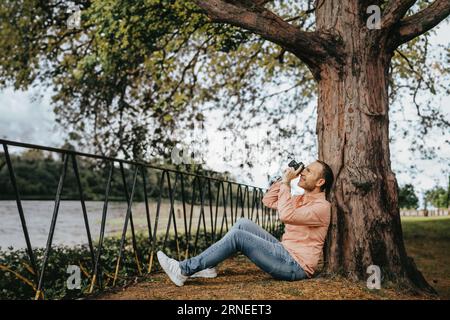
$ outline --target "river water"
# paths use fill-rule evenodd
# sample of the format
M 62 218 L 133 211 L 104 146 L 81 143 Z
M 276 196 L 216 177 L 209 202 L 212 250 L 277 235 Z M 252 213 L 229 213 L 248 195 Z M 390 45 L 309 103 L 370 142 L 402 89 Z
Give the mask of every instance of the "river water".
M 61 201 L 52 245 L 68 245 L 72 246 L 88 243 L 80 201 Z M 21 201 L 24 213 L 32 247 L 45 247 L 51 222 L 55 201 Z M 3 251 L 11 246 L 15 249 L 27 247 L 25 241 L 16 202 L 12 201 L 0 201 L 0 246 Z M 105 227 L 105 236 L 121 235 L 128 205 L 124 202 L 109 202 Z M 103 201 L 87 201 L 86 205 L 92 240 L 97 241 L 99 237 L 103 206 Z M 133 203 L 132 212 L 135 230 L 143 232 L 148 235 L 146 212 L 144 203 Z M 164 235 L 167 227 L 170 209 L 170 203 L 162 201 L 158 223 L 158 235 Z M 181 203 L 175 202 L 175 212 L 178 232 L 184 232 L 183 208 Z M 157 203 L 152 201 L 149 205 L 152 233 L 154 227 Z M 192 230 L 196 230 L 199 218 L 200 206 L 194 206 L 193 211 Z M 205 215 L 207 226 L 211 224 L 209 207 L 205 207 Z M 219 208 L 217 224 L 219 231 L 223 213 L 223 208 Z M 189 225 L 190 205 L 186 204 L 187 222 Z M 131 234 L 129 223 L 127 238 Z M 173 221 L 170 229 L 173 233 Z M 215 216 L 215 206 L 212 212 Z M 230 217 L 227 221 L 230 225 Z

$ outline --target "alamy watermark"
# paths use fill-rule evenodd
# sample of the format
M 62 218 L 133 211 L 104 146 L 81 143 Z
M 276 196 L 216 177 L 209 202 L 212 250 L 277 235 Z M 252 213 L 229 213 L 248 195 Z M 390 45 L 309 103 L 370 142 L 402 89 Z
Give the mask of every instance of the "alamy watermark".
M 381 289 L 381 271 L 379 266 L 375 265 L 371 265 L 367 267 L 366 273 L 370 275 L 366 282 L 367 288 L 372 290 L 375 289 Z
M 71 4 L 72 5 L 69 5 L 67 13 L 71 14 L 70 15 L 66 22 L 68 30 L 69 29 L 80 29 L 81 27 L 81 10 L 79 6 Z
M 66 273 L 70 274 L 70 275 L 67 279 L 66 283 L 68 291 L 69 290 L 80 289 L 81 287 L 81 278 L 80 267 L 76 265 L 69 265 L 67 268 Z
M 377 5 L 371 5 L 367 8 L 366 13 L 370 14 L 366 22 L 366 25 L 368 29 L 381 29 L 381 10 L 379 6 Z

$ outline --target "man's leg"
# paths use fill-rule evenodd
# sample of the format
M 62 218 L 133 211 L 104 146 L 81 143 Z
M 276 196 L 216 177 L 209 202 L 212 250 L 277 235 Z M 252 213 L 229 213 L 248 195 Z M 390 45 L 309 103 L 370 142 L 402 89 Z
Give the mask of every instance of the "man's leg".
M 241 252 L 260 268 L 264 271 L 270 274 L 275 278 L 287 280 L 294 280 L 306 277 L 303 270 L 298 268 L 298 266 L 280 242 L 276 242 L 269 241 L 247 231 L 236 228 L 232 228 L 223 238 L 198 255 L 189 259 L 180 262 L 181 273 L 185 276 L 191 275 L 198 271 L 214 266 L 226 259 L 237 252 Z
M 274 237 L 274 236 L 257 224 L 251 220 L 246 218 L 239 218 L 231 228 L 235 228 L 247 231 L 257 236 L 266 240 L 274 243 L 278 243 L 280 241 Z

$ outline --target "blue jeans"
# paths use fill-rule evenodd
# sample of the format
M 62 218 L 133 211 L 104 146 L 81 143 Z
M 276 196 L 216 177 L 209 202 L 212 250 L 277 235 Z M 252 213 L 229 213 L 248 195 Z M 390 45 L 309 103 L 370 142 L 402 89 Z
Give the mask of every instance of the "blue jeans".
M 261 269 L 269 274 L 276 279 L 291 281 L 305 279 L 307 275 L 300 265 L 293 259 L 289 253 L 277 239 L 268 232 L 252 221 L 245 218 L 239 218 L 230 230 L 225 234 L 223 238 L 198 255 L 180 262 L 181 274 L 188 276 L 204 269 L 213 267 L 237 252 L 241 252 L 246 256 Z

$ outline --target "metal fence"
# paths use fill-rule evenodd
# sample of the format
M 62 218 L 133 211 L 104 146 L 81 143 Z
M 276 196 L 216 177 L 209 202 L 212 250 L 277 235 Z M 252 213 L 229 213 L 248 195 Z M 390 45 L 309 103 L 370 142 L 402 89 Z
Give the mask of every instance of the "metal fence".
M 34 281 L 35 299 L 43 299 L 46 269 L 52 245 L 64 184 L 69 168 L 69 161 L 76 181 L 84 224 L 93 268 L 89 270 L 91 282 L 89 292 L 93 292 L 95 285 L 98 290 L 102 290 L 102 270 L 101 261 L 110 192 L 112 179 L 118 169 L 125 194 L 127 208 L 121 236 L 120 249 L 117 255 L 113 286 L 115 286 L 124 252 L 124 245 L 127 234 L 128 225 L 130 225 L 133 251 L 137 275 L 153 272 L 157 237 L 160 233 L 158 226 L 161 214 L 161 202 L 163 198 L 163 188 L 167 189 L 170 203 L 169 216 L 165 230 L 163 251 L 171 228 L 175 235 L 176 247 L 179 258 L 181 249 L 179 242 L 180 235 L 184 234 L 186 240 L 185 257 L 189 257 L 192 252 L 196 252 L 198 238 L 202 227 L 206 237 L 208 227 L 212 235 L 209 240 L 210 244 L 218 240 L 239 217 L 245 217 L 254 221 L 270 232 L 274 232 L 281 224 L 276 210 L 268 208 L 262 205 L 263 190 L 256 187 L 215 178 L 160 167 L 141 162 L 137 162 L 91 154 L 76 151 L 22 143 L 0 139 L 0 143 L 3 145 L 4 157 L 16 203 L 30 264 L 35 276 Z M 61 171 L 54 201 L 54 207 L 43 258 L 38 265 L 30 238 L 22 204 L 21 196 L 8 146 L 29 149 L 35 149 L 62 155 Z M 109 170 L 105 188 L 99 238 L 95 249 L 92 240 L 82 181 L 78 164 L 80 158 L 88 158 L 103 161 Z M 135 194 L 138 175 L 140 175 L 143 183 L 144 200 L 147 225 L 148 248 L 149 260 L 144 263 L 139 261 L 132 207 Z M 155 170 L 160 173 L 158 187 L 159 192 L 153 227 L 151 223 L 147 179 L 146 174 L 150 170 Z M 177 227 L 174 206 L 174 191 L 178 186 L 181 190 L 181 199 L 184 227 Z M 195 230 L 193 230 L 193 208 L 198 197 L 200 212 Z M 131 189 L 126 180 L 124 166 L 131 168 L 133 173 Z M 185 187 L 188 182 L 192 191 L 191 196 L 185 194 Z M 217 190 L 215 195 L 211 194 L 212 185 Z M 207 211 L 209 211 L 209 223 L 206 227 Z M 220 217 L 218 213 L 219 205 L 223 209 Z M 175 180 L 172 185 L 171 176 L 175 175 Z M 190 214 L 186 207 L 191 205 Z

